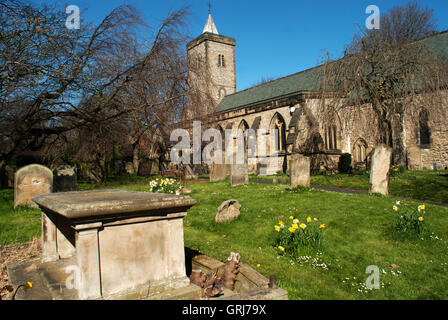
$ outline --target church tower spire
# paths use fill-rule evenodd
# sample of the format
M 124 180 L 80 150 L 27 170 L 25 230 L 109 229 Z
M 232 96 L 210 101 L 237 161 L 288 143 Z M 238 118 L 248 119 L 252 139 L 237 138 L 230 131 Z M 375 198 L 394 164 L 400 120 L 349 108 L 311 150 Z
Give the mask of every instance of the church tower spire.
M 191 41 L 187 45 L 187 50 L 189 65 L 188 75 L 189 91 L 189 96 L 188 100 L 192 107 L 200 107 L 209 113 L 213 112 L 224 96 L 234 93 L 236 91 L 235 48 L 236 43 L 235 39 L 228 37 L 219 34 L 211 15 L 211 6 L 209 2 L 209 9 L 207 21 L 201 35 Z
M 218 31 L 215 25 L 211 15 L 210 6 L 209 8 L 209 12 L 207 20 L 204 28 L 202 33 L 206 33 L 207 32 L 219 35 Z

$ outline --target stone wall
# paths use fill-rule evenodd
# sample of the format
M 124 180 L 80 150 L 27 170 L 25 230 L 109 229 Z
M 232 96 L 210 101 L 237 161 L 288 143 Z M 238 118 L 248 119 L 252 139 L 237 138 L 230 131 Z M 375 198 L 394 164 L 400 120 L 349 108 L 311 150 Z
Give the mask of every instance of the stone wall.
M 448 124 L 447 120 L 448 112 L 448 92 L 444 91 L 441 96 L 425 96 L 421 101 L 417 101 L 414 106 L 409 106 L 406 110 L 404 122 L 405 140 L 405 145 L 407 149 L 408 163 L 411 162 L 414 169 L 420 170 L 433 168 L 433 163 L 436 162 L 438 168 L 445 168 L 448 164 Z M 419 113 L 425 105 L 424 101 L 433 100 L 438 101 L 435 99 L 441 99 L 441 107 L 436 110 L 429 108 L 425 108 L 428 113 L 428 122 L 430 134 L 430 143 L 424 145 L 420 144 Z

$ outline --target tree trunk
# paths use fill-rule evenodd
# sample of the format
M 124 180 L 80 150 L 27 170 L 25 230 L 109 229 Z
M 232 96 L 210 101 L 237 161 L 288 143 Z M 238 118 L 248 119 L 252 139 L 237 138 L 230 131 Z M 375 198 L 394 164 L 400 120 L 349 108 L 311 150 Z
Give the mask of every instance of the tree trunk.
M 0 188 L 7 188 L 8 186 L 8 178 L 7 173 L 5 167 L 6 169 L 6 162 L 4 161 L 0 161 Z
M 404 140 L 403 124 L 402 120 L 403 114 L 396 113 L 393 117 L 391 126 L 393 154 L 392 157 L 392 163 L 397 166 L 406 166 L 406 157 L 403 138 Z
M 139 157 L 139 147 L 138 143 L 134 143 L 132 147 L 133 147 L 133 166 L 134 172 L 137 176 L 138 175 L 139 165 L 140 160 Z

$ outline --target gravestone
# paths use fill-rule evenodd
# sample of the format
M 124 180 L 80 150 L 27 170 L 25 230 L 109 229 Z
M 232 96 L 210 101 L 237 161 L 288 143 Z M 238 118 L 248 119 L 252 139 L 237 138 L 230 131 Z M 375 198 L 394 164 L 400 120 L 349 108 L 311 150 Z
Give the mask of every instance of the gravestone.
M 420 147 L 416 146 L 412 146 L 408 148 L 407 149 L 407 169 L 410 170 L 421 170 L 422 168 L 421 154 L 421 150 Z
M 249 180 L 248 175 L 248 165 L 246 161 L 245 163 L 241 164 L 231 164 L 230 167 L 230 185 L 232 186 L 236 186 L 246 184 L 248 184 Z
M 215 222 L 229 222 L 239 217 L 241 205 L 238 201 L 234 199 L 229 199 L 231 200 L 224 201 L 219 207 L 217 211 L 217 213 L 215 217 Z
M 300 186 L 303 187 L 310 187 L 310 157 L 305 156 L 300 154 L 293 154 L 290 159 L 289 163 L 290 173 L 289 171 L 290 179 L 290 190 Z
M 194 171 L 191 165 L 185 165 L 183 174 L 185 179 L 191 179 L 195 180 L 198 179 L 198 176 Z
M 134 171 L 134 167 L 132 162 L 126 162 L 125 165 L 125 172 L 130 175 L 134 174 L 135 173 Z
M 53 192 L 62 192 L 77 191 L 77 184 L 76 168 L 71 166 L 60 166 L 54 170 L 53 183 Z
M 6 182 L 7 187 L 9 188 L 14 187 L 14 174 L 16 170 L 16 167 L 14 166 L 7 165 L 5 168 L 5 173 L 6 177 L 5 177 L 7 181 Z
M 225 164 L 218 164 L 212 163 L 210 166 L 210 172 L 209 176 L 210 178 L 210 182 L 212 182 L 221 181 L 226 179 L 227 167 L 227 165 Z
M 53 172 L 48 168 L 38 164 L 33 164 L 21 168 L 15 173 L 14 184 L 14 209 L 18 206 L 28 206 L 37 208 L 38 207 L 32 199 L 34 197 L 41 194 L 51 193 L 53 185 Z
M 389 179 L 390 170 L 390 166 L 392 158 L 392 148 L 383 144 L 380 144 L 375 147 L 373 152 L 372 159 L 370 178 L 369 187 L 369 193 L 380 193 L 378 194 L 388 195 Z

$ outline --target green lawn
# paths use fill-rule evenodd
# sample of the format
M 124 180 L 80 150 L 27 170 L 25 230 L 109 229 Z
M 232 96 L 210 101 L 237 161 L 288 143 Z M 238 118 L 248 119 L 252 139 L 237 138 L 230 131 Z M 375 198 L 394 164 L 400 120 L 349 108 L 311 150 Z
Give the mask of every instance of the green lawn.
M 448 299 L 448 209 L 428 204 L 425 219 L 431 226 L 433 237 L 406 241 L 396 239 L 391 231 L 392 225 L 394 199 L 378 196 L 341 194 L 316 190 L 305 190 L 295 193 L 286 190 L 287 184 L 251 184 L 231 188 L 226 180 L 222 182 L 190 185 L 191 197 L 197 200 L 197 204 L 189 210 L 184 222 L 185 245 L 220 260 L 225 260 L 231 251 L 240 252 L 243 260 L 267 277 L 273 274 L 277 276 L 278 284 L 289 292 L 289 299 Z M 303 221 L 308 216 L 319 218 L 318 223 L 326 224 L 322 253 L 317 263 L 326 263 L 328 270 L 312 266 L 312 260 L 300 263 L 280 254 L 273 244 L 276 233 L 274 227 L 280 216 L 286 222 L 291 214 Z M 39 211 L 35 210 L 12 211 L 12 190 L 2 190 L 3 201 L 0 205 L 0 240 L 2 244 L 18 241 L 26 241 L 40 233 Z M 232 198 L 237 199 L 242 205 L 241 216 L 233 222 L 216 224 L 214 220 L 217 208 L 222 202 Z M 369 275 L 364 272 L 369 265 L 376 265 L 381 269 L 380 280 L 384 287 L 366 292 L 358 292 Z M 131 190 L 147 191 L 147 185 L 131 184 L 122 184 L 114 187 Z M 414 207 L 419 206 L 417 202 L 401 201 Z M 392 270 L 391 264 L 399 266 Z M 91 189 L 87 185 L 82 189 Z
M 425 171 L 406 171 L 398 173 L 390 178 L 390 186 L 389 191 L 391 195 L 422 200 L 429 200 L 439 202 L 448 203 L 448 171 L 433 171 L 427 170 Z M 311 176 L 311 184 L 353 189 L 365 190 L 369 190 L 369 177 L 367 173 L 361 173 L 352 175 L 344 174 L 328 175 L 315 175 Z

